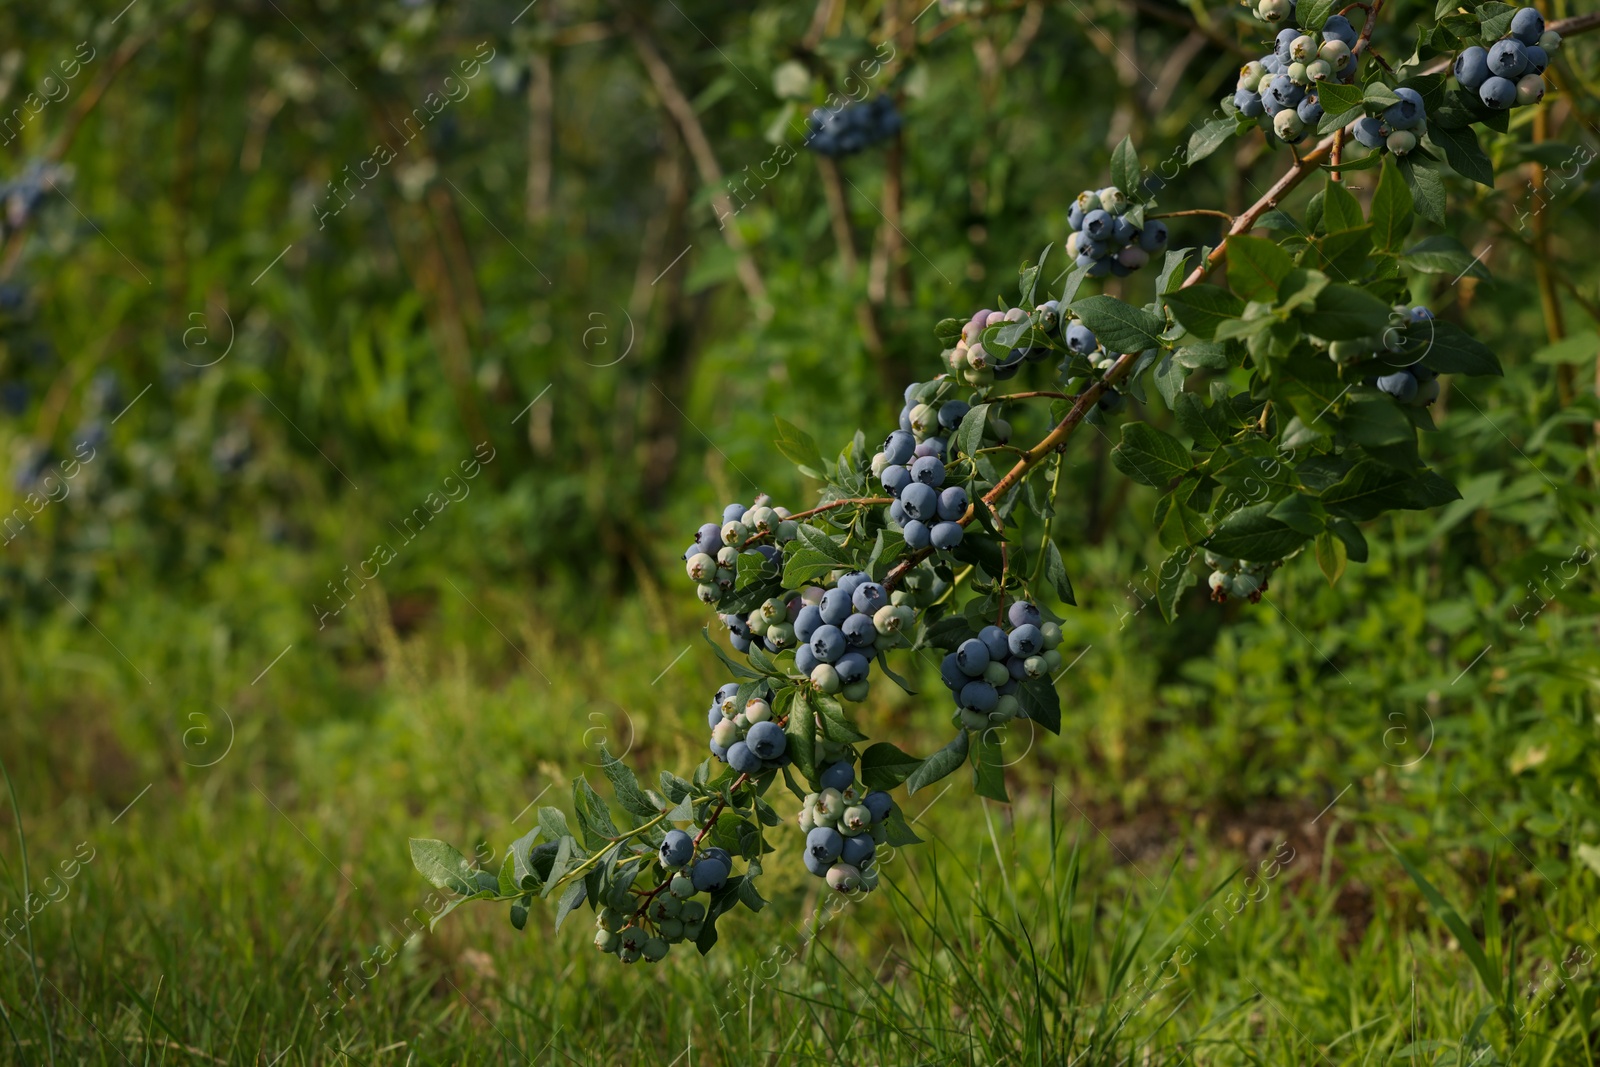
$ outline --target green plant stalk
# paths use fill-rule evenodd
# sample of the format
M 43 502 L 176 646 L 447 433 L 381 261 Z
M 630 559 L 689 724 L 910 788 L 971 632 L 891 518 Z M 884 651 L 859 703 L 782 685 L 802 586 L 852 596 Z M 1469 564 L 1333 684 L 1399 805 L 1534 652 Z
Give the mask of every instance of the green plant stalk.
M 49 1062 L 54 1067 L 53 1027 L 48 1008 L 43 999 L 41 977 L 35 952 L 31 924 L 31 917 L 27 915 L 31 881 L 23 820 L 14 785 L 4 761 L 0 758 L 0 774 L 4 775 L 14 816 L 17 822 L 17 834 L 20 848 L 23 883 L 24 924 L 28 945 L 28 958 L 46 1034 Z

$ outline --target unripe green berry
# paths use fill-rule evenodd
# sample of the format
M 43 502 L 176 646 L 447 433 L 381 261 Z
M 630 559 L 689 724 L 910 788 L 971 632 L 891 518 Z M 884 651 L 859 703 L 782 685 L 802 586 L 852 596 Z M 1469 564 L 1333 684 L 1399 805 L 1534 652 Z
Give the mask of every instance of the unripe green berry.
M 596 948 L 603 952 L 612 953 L 617 952 L 621 944 L 621 937 L 616 931 L 601 929 L 596 932 L 593 942 Z
M 838 693 L 843 688 L 837 671 L 832 664 L 823 663 L 815 666 L 811 672 L 810 679 L 813 685 L 822 692 L 829 695 Z
M 642 946 L 641 953 L 644 959 L 649 962 L 658 962 L 668 954 L 669 946 L 661 937 L 651 937 Z
M 721 537 L 723 544 L 739 548 L 751 535 L 750 529 L 742 521 L 734 520 L 723 525 L 721 532 Z
M 864 805 L 856 804 L 846 808 L 841 817 L 841 833 L 845 827 L 858 832 L 869 828 L 872 822 L 871 812 Z
M 621 910 L 607 906 L 601 909 L 596 918 L 597 925 L 611 931 L 619 931 L 626 925 L 627 917 Z
M 1047 650 L 1059 645 L 1062 639 L 1062 635 L 1060 627 L 1057 623 L 1046 621 L 1040 625 L 1041 634 L 1044 646 Z
M 853 702 L 860 702 L 865 700 L 869 694 L 870 684 L 868 680 L 862 680 L 842 687 L 840 694 L 844 698 Z
M 1320 82 L 1333 76 L 1334 69 L 1330 62 L 1318 59 L 1306 64 L 1305 75 L 1310 82 Z
M 674 897 L 680 900 L 686 900 L 696 893 L 691 877 L 685 871 L 680 871 L 673 876 L 669 885 L 669 893 Z
M 1048 649 L 1043 655 L 1049 671 L 1053 672 L 1059 669 L 1064 661 L 1062 654 L 1058 649 Z
M 686 923 L 697 923 L 702 921 L 706 914 L 706 907 L 699 901 L 685 901 L 681 907 L 680 918 Z
M 959 719 L 963 727 L 969 730 L 981 731 L 990 725 L 986 714 L 965 709 L 961 709 L 958 713 Z
M 685 941 L 694 942 L 698 940 L 703 928 L 703 921 L 686 921 L 684 924 L 683 937 Z
M 1036 679 L 1048 675 L 1049 671 L 1048 663 L 1043 655 L 1035 655 L 1027 658 L 1024 662 L 1024 670 L 1029 678 Z
M 1007 722 L 1017 717 L 1021 710 L 1020 702 L 1014 694 L 1005 694 L 1000 697 L 995 710 L 991 715 L 992 718 L 998 717 L 998 721 Z
M 1415 134 L 1409 130 L 1395 130 L 1387 137 L 1386 144 L 1390 152 L 1397 156 L 1404 156 L 1416 148 L 1417 138 Z
M 1301 62 L 1293 62 L 1288 65 L 1285 72 L 1293 83 L 1300 85 L 1304 85 L 1308 84 L 1309 80 L 1306 73 L 1306 65 Z
M 996 660 L 991 660 L 985 668 L 983 674 L 983 680 L 996 687 L 1003 685 L 1010 680 L 1010 673 L 1004 661 Z
M 788 543 L 798 538 L 798 523 L 793 520 L 786 519 L 778 524 L 775 535 L 776 540 L 781 543 Z
M 684 922 L 677 918 L 668 918 L 658 922 L 658 929 L 662 937 L 670 942 L 682 938 L 684 929 Z
M 816 817 L 818 822 L 825 825 L 832 825 L 838 822 L 846 806 L 841 791 L 837 789 L 827 788 L 820 793 L 816 802 Z
M 779 651 L 794 647 L 795 643 L 795 637 L 792 625 L 785 623 L 770 624 L 764 635 L 767 642 L 775 649 Z
M 766 701 L 758 698 L 753 698 L 746 705 L 744 713 L 745 718 L 752 723 L 770 720 L 772 714 L 770 706 Z

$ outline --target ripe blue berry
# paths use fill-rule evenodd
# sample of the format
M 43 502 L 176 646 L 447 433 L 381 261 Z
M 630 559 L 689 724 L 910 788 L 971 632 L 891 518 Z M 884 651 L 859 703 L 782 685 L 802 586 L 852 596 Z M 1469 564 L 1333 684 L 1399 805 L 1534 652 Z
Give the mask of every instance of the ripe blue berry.
M 940 494 L 937 509 L 937 517 L 943 521 L 952 522 L 959 520 L 965 513 L 969 505 L 969 498 L 965 489 L 959 486 L 951 486 L 944 489 Z
M 818 606 L 824 623 L 836 627 L 842 624 L 852 612 L 852 607 L 849 593 L 838 586 L 824 592 Z
M 716 892 L 724 886 L 731 871 L 730 865 L 718 857 L 707 855 L 694 865 L 691 871 L 691 878 L 694 889 L 699 892 Z
M 848 686 L 867 679 L 870 671 L 870 661 L 862 653 L 851 651 L 841 656 L 834 665 L 843 686 Z
M 960 692 L 958 699 L 959 706 L 966 710 L 984 713 L 993 711 L 998 702 L 999 696 L 994 686 L 981 679 L 975 679 L 967 683 Z
M 912 480 L 912 474 L 906 467 L 899 465 L 890 465 L 885 467 L 880 477 L 880 481 L 886 491 L 897 496 Z
M 1396 95 L 1400 98 L 1398 102 L 1385 110 L 1383 119 L 1393 129 L 1411 129 L 1423 120 L 1425 112 L 1423 98 L 1413 89 L 1402 87 L 1395 90 Z
M 1325 40 L 1330 39 L 1340 41 L 1347 46 L 1354 46 L 1357 40 L 1357 34 L 1350 22 L 1345 16 L 1339 14 L 1329 15 L 1323 26 L 1321 32 Z
M 1030 625 L 1038 626 L 1042 624 L 1042 614 L 1036 606 L 1026 601 L 1014 601 L 1009 607 L 1007 613 L 1008 620 L 1013 628 L 1025 625 Z
M 869 575 L 861 571 L 851 571 L 840 577 L 836 586 L 848 596 L 853 596 L 854 592 L 863 584 L 871 580 Z
M 1541 74 L 1547 69 L 1549 61 L 1548 52 L 1543 48 L 1537 45 L 1528 45 L 1525 52 L 1528 63 L 1528 72 L 1534 74 Z
M 1086 213 L 1081 231 L 1095 241 L 1102 240 L 1110 236 L 1113 228 L 1113 219 L 1109 212 L 1100 209 Z
M 863 803 L 871 813 L 874 824 L 885 820 L 893 808 L 893 800 L 889 793 L 881 790 L 877 790 L 868 793 L 863 799 Z
M 1514 81 L 1526 71 L 1528 63 L 1524 43 L 1515 39 L 1506 39 L 1498 42 L 1488 50 L 1488 66 L 1491 73 Z
M 964 536 L 964 529 L 958 522 L 950 521 L 942 521 L 935 524 L 930 530 L 930 541 L 934 548 L 941 550 L 952 550 L 960 544 Z
M 1385 143 L 1385 135 L 1382 131 L 1382 125 L 1377 118 L 1370 116 L 1362 116 L 1351 123 L 1349 129 L 1353 137 L 1362 145 L 1369 148 L 1378 148 Z
M 1324 113 L 1317 96 L 1308 94 L 1297 107 L 1296 112 L 1301 121 L 1308 127 L 1312 127 L 1320 121 Z
M 931 528 L 925 523 L 916 519 L 907 519 L 902 525 L 902 535 L 907 547 L 914 551 L 926 548 L 931 544 Z
M 1415 396 L 1417 392 L 1417 380 L 1409 371 L 1404 370 L 1379 377 L 1376 384 L 1380 390 L 1389 394 L 1404 403 L 1409 403 Z
M 987 650 L 991 661 L 1003 659 L 1009 654 L 1008 641 L 1005 631 L 995 625 L 988 625 L 979 631 L 978 638 L 984 645 Z
M 852 594 L 852 604 L 856 612 L 863 613 L 870 615 L 888 603 L 888 593 L 881 584 L 869 581 L 856 586 Z
M 929 456 L 917 459 L 910 469 L 911 478 L 915 481 L 936 488 L 943 484 L 945 472 L 943 463 L 937 458 Z
M 667 832 L 659 850 L 662 865 L 669 868 L 683 867 L 693 857 L 693 839 L 690 834 L 680 829 L 672 829 Z
M 870 648 L 875 644 L 878 634 L 871 615 L 858 612 L 848 617 L 841 628 L 845 636 L 847 644 L 850 648 Z
M 1024 657 L 1031 656 L 1042 650 L 1043 646 L 1043 639 L 1039 626 L 1028 623 L 1015 628 L 1009 636 L 1009 644 L 1011 654 Z
M 941 679 L 946 686 L 953 691 L 957 691 L 968 682 L 968 677 L 959 665 L 957 653 L 949 653 L 941 659 L 940 672 Z
M 835 789 L 842 790 L 852 785 L 855 779 L 855 774 L 853 766 L 849 761 L 841 760 L 830 765 L 822 771 L 819 780 L 823 789 Z
M 749 746 L 746 741 L 739 741 L 728 747 L 727 762 L 735 771 L 741 774 L 758 774 L 762 769 L 762 759 Z
M 1480 46 L 1474 45 L 1462 51 L 1457 57 L 1454 64 L 1454 75 L 1463 89 L 1473 92 L 1477 92 L 1490 76 L 1487 50 Z
M 799 643 L 794 651 L 795 659 L 795 666 L 798 671 L 809 676 L 820 663 L 812 652 L 809 643 Z
M 1500 76 L 1490 76 L 1482 85 L 1479 91 L 1479 98 L 1485 106 L 1494 110 L 1507 110 L 1514 104 L 1517 94 L 1517 84 L 1508 78 Z
M 1510 23 L 1510 35 L 1524 45 L 1536 45 L 1545 29 L 1545 20 L 1538 10 L 1532 7 L 1523 7 L 1515 12 Z
M 1154 253 L 1162 250 L 1168 245 L 1169 233 L 1166 224 L 1160 220 L 1150 220 L 1139 234 L 1139 248 L 1148 253 Z
M 741 520 L 746 511 L 746 507 L 739 503 L 732 503 L 725 506 L 723 513 L 723 521 L 724 525 L 728 523 Z
M 1275 40 L 1275 50 L 1273 54 L 1284 63 L 1290 62 L 1292 57 L 1291 48 L 1294 41 L 1301 35 L 1299 30 L 1294 28 L 1283 28 L 1277 34 Z
M 812 652 L 820 663 L 833 664 L 846 652 L 846 639 L 841 629 L 837 625 L 825 624 L 816 629 L 808 643 Z
M 938 420 L 941 427 L 947 431 L 953 431 L 958 428 L 962 420 L 970 409 L 970 405 L 962 401 L 953 400 L 945 402 L 939 409 Z
M 796 638 L 802 642 L 808 642 L 819 626 L 823 625 L 821 610 L 817 605 L 807 604 L 797 613 L 793 625 Z
M 1065 337 L 1065 342 L 1068 349 L 1076 354 L 1087 355 L 1095 351 L 1098 346 L 1097 338 L 1087 327 L 1080 323 L 1074 322 L 1068 326 Z
M 911 459 L 917 442 L 913 434 L 904 430 L 897 430 L 889 435 L 885 441 L 882 449 L 891 464 L 903 465 Z
M 923 483 L 914 481 L 903 489 L 900 495 L 900 500 L 908 517 L 926 522 L 937 515 L 938 494 L 934 487 Z
M 875 852 L 875 845 L 870 835 L 864 833 L 848 838 L 844 838 L 839 858 L 842 863 L 858 868 L 863 868 L 872 862 Z
M 957 663 L 964 674 L 971 678 L 976 678 L 982 675 L 991 658 L 987 647 L 983 641 L 973 638 L 963 642 L 956 650 Z
M 746 735 L 745 743 L 754 754 L 763 761 L 771 761 L 780 758 L 786 750 L 786 736 L 782 727 L 771 721 L 762 721 L 752 725 Z

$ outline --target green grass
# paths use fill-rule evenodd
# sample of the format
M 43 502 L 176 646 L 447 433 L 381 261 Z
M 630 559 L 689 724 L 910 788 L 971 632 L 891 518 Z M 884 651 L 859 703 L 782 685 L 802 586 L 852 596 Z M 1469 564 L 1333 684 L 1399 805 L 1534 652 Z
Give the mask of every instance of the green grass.
M 1550 967 L 1596 939 L 1595 873 L 1565 854 L 1564 835 L 1587 833 L 1582 814 L 1553 805 L 1545 833 L 1530 832 L 1529 798 L 1492 787 L 1516 730 L 1506 699 L 1481 689 L 1444 716 L 1428 757 L 1402 770 L 1384 711 L 1384 655 L 1417 662 L 1429 634 L 1405 621 L 1349 624 L 1340 662 L 1362 676 L 1345 686 L 1294 626 L 1322 635 L 1320 578 L 1278 590 L 1286 613 L 1243 614 L 1181 678 L 1150 677 L 1138 663 L 1164 625 L 1143 612 L 1122 627 L 1115 605 L 1072 615 L 1066 648 L 1093 650 L 1064 680 L 1065 736 L 1038 739 L 1011 770 L 1012 806 L 976 800 L 964 772 L 903 802 L 926 844 L 897 851 L 876 894 L 841 907 L 785 853 L 769 864 L 766 911 L 729 917 L 709 958 L 681 947 L 661 965 L 626 968 L 592 950 L 586 909 L 555 933 L 542 906 L 518 934 L 500 909 L 465 906 L 422 935 L 431 892 L 409 867 L 407 837 L 442 836 L 496 868 L 499 850 L 532 824 L 531 803 L 565 803 L 575 773 L 600 781 L 598 745 L 606 737 L 646 774 L 698 761 L 700 706 L 717 679 L 688 614 L 655 631 L 644 600 L 622 602 L 604 633 L 582 641 L 553 632 L 511 592 L 464 584 L 411 636 L 398 636 L 374 590 L 341 649 L 320 646 L 271 620 L 245 641 L 218 609 L 199 613 L 155 596 L 102 604 L 94 631 L 66 612 L 5 648 L 7 744 L 35 894 L 58 894 L 28 926 L 37 976 L 22 936 L 4 950 L 5 1057 L 28 1063 L 1078 1063 L 1594 1063 L 1598 1052 L 1592 960 L 1571 983 L 1549 980 Z M 920 700 L 885 691 L 870 705 L 870 730 L 938 743 L 945 728 Z M 1454 931 L 1383 842 L 1397 843 L 1463 918 Z M 13 834 L 3 848 L 7 911 L 22 904 L 22 841 Z M 92 848 L 63 893 L 43 878 Z M 1436 655 L 1438 689 L 1471 655 Z

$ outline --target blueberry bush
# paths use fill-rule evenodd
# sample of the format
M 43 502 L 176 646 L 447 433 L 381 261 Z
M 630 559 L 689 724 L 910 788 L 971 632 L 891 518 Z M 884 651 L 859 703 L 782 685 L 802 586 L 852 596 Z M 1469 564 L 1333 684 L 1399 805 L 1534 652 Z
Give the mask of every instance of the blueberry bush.
M 893 793 L 913 794 L 967 766 L 978 797 L 1007 801 L 1001 730 L 1018 718 L 1060 732 L 1061 615 L 1076 602 L 1052 519 L 1074 505 L 1060 490 L 1066 450 L 1083 426 L 1118 439 L 1111 458 L 1120 475 L 1159 493 L 1149 520 L 1165 550 L 1154 597 L 1170 621 L 1188 589 L 1204 581 L 1213 601 L 1261 601 L 1280 568 L 1317 566 L 1331 583 L 1370 552 L 1362 526 L 1391 511 L 1440 509 L 1462 494 L 1423 460 L 1418 437 L 1435 429 L 1429 411 L 1450 378 L 1501 375 L 1495 352 L 1415 299 L 1427 275 L 1472 272 L 1474 258 L 1449 234 L 1416 232 L 1445 222 L 1446 194 L 1459 178 L 1491 187 L 1497 172 L 1478 131 L 1508 131 L 1507 109 L 1538 102 L 1562 31 L 1534 8 L 1443 2 L 1400 63 L 1375 54 L 1370 41 L 1383 4 L 1263 0 L 1254 9 L 1272 49 L 1240 69 L 1236 90 L 1188 142 L 1190 163 L 1254 129 L 1292 158 L 1272 187 L 1238 214 L 1187 206 L 1164 212 L 1130 138 L 1113 151 L 1108 184 L 1081 193 L 1069 212 L 1070 231 L 1022 267 L 1015 288 L 993 308 L 955 308 L 933 327 L 923 362 L 930 375 L 905 387 L 897 425 L 858 432 L 831 458 L 801 428 L 780 421 L 776 448 L 822 489 L 814 502 L 736 501 L 699 527 L 682 557 L 688 583 L 713 616 L 704 633 L 730 675 L 705 707 L 707 758 L 685 778 L 664 769 L 649 785 L 608 752 L 603 765 L 615 802 L 577 778 L 571 815 L 547 806 L 493 875 L 436 839 L 411 842 L 416 869 L 455 899 L 505 903 L 520 929 L 536 897 L 555 901 L 557 925 L 585 905 L 596 915 L 595 945 L 625 962 L 661 960 L 677 942 L 711 950 L 722 914 L 766 906 L 758 885 L 768 865 L 794 857 L 838 894 L 870 893 L 891 850 L 918 842 Z M 924 755 L 866 735 L 852 709 L 876 685 L 910 686 L 894 666 L 931 660 L 949 693 L 950 741 Z M 811 114 L 806 144 L 821 155 L 844 156 L 901 131 L 888 95 Z M 1223 216 L 1227 232 L 1214 247 L 1170 248 L 1166 217 Z M 1150 300 L 1094 289 L 1150 266 Z M 771 799 L 780 782 L 800 804 L 798 827 L 784 824 Z M 1300 219 L 1278 205 L 1304 182 L 1317 187 Z M 1374 171 L 1366 210 L 1341 176 Z M 1125 413 L 1158 407 L 1178 433 Z

